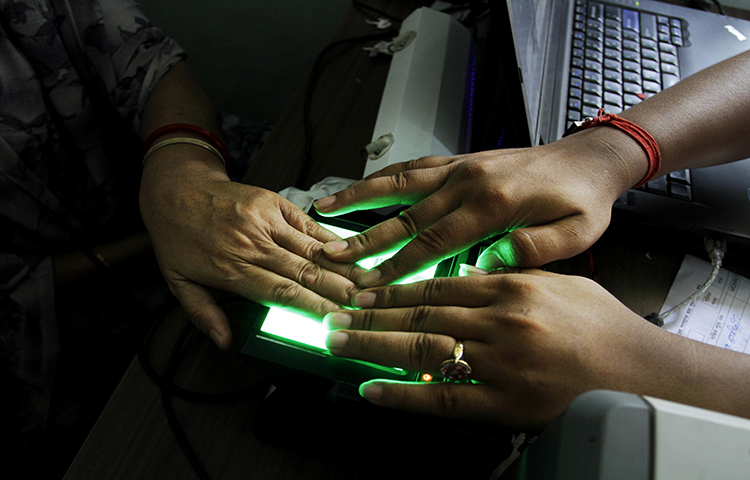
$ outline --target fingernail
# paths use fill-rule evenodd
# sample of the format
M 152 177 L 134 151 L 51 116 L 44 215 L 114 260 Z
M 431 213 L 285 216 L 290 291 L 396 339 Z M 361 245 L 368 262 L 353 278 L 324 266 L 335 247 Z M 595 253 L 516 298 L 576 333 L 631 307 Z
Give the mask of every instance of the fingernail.
M 223 342 L 223 337 L 217 330 L 213 329 L 211 329 L 209 333 L 210 338 L 212 339 L 219 348 L 223 350 L 224 349 Z
M 348 243 L 345 241 L 334 241 L 323 244 L 323 249 L 325 252 L 334 254 L 343 252 L 348 246 Z
M 380 279 L 381 275 L 382 275 L 380 270 L 376 268 L 369 271 L 363 274 L 358 278 L 357 282 L 360 286 L 367 287 L 373 285 L 376 281 Z
M 461 264 L 459 270 L 459 276 L 468 276 L 487 275 L 489 272 L 483 269 L 472 265 L 466 264 Z
M 352 298 L 352 305 L 357 308 L 372 308 L 375 304 L 376 294 L 372 292 L 359 292 L 354 294 Z
M 336 195 L 332 195 L 315 201 L 315 207 L 319 209 L 324 209 L 330 207 L 336 200 Z
M 350 328 L 352 321 L 352 317 L 345 313 L 328 313 L 324 318 L 323 323 L 326 328 L 331 331 Z
M 367 400 L 372 402 L 376 402 L 380 401 L 383 397 L 384 391 L 380 383 L 368 382 L 367 383 L 361 384 L 359 388 L 359 394 Z
M 338 331 L 334 331 L 329 333 L 326 339 L 326 345 L 328 349 L 338 349 L 343 347 L 347 342 L 349 338 L 349 335 L 343 332 Z
M 485 251 L 477 260 L 476 264 L 478 268 L 494 269 L 504 267 L 505 265 L 500 256 L 493 252 Z

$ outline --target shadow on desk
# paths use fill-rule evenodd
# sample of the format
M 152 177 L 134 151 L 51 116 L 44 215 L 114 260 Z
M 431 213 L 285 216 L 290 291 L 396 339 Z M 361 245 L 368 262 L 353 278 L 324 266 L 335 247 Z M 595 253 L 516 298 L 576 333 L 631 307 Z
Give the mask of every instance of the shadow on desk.
M 170 312 L 152 338 L 148 361 L 157 372 L 164 372 L 176 341 L 186 331 L 184 346 L 179 350 L 180 364 L 175 373 L 174 383 L 188 390 L 211 395 L 241 391 L 246 392 L 229 402 L 209 403 L 187 399 L 182 395 L 169 395 L 168 400 L 189 447 L 206 476 L 199 476 L 181 448 L 166 414 L 160 389 L 148 376 L 136 358 L 131 365 L 68 472 L 65 479 L 254 479 L 485 478 L 511 451 L 511 435 L 507 432 L 499 442 L 464 435 L 448 422 L 386 410 L 361 403 L 355 387 L 330 382 L 316 377 L 269 369 L 268 365 L 218 350 L 209 339 L 196 331 L 178 307 Z M 270 377 L 278 387 L 266 400 Z

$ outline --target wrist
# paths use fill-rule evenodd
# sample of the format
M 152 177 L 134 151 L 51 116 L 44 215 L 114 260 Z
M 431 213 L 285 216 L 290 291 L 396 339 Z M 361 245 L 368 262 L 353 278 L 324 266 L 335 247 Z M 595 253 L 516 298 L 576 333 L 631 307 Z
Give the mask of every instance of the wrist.
M 631 188 L 639 184 L 649 172 L 649 158 L 644 149 L 636 140 L 622 130 L 606 126 L 579 131 L 574 135 L 562 139 L 557 142 L 572 149 L 574 154 L 585 160 L 583 167 L 601 183 L 611 195 L 614 200 Z

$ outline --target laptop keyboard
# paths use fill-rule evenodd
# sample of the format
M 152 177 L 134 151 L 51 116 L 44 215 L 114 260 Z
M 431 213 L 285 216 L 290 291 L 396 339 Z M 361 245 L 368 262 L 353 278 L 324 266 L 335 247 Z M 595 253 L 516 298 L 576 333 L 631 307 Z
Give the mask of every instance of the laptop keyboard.
M 597 116 L 600 107 L 607 113 L 616 114 L 669 87 L 680 80 L 677 48 L 683 46 L 684 26 L 680 19 L 657 15 L 587 0 L 576 0 L 568 101 L 567 117 L 570 122 Z M 687 200 L 691 197 L 689 171 L 680 171 L 671 176 L 656 179 L 645 186 L 646 190 Z

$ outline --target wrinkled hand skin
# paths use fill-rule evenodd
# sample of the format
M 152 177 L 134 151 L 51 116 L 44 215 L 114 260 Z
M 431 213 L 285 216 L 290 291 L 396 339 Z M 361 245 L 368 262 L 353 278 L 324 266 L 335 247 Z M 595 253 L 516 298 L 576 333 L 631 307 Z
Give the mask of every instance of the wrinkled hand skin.
M 385 285 L 457 253 L 484 239 L 509 232 L 482 255 L 477 266 L 488 269 L 506 266 L 537 267 L 557 259 L 568 258 L 582 252 L 599 238 L 608 225 L 614 200 L 630 186 L 631 168 L 612 145 L 604 141 L 580 142 L 572 143 L 565 139 L 552 144 L 531 149 L 498 150 L 451 157 L 427 157 L 390 166 L 315 204 L 321 214 L 332 215 L 395 204 L 413 205 L 399 215 L 342 242 L 329 243 L 325 247 L 326 254 L 333 260 L 351 262 L 397 246 L 404 246 L 397 254 L 357 281 L 362 287 Z
M 682 374 L 690 365 L 688 357 L 698 343 L 659 329 L 628 309 L 597 284 L 585 278 L 559 275 L 535 270 L 481 276 L 442 278 L 411 284 L 372 288 L 356 294 L 353 302 L 367 308 L 335 312 L 326 316 L 325 323 L 329 328 L 328 347 L 332 354 L 440 376 L 439 365 L 450 357 L 457 338 L 465 344 L 464 358 L 472 367 L 472 378 L 482 384 L 435 383 L 414 384 L 375 380 L 363 385 L 359 390 L 365 398 L 378 405 L 433 415 L 474 420 L 531 431 L 541 429 L 560 414 L 577 395 L 593 389 L 611 389 L 690 401 L 700 390 Z M 698 344 L 724 355 L 736 353 L 702 344 Z
M 215 288 L 234 293 L 266 305 L 278 305 L 309 313 L 321 319 L 327 313 L 350 303 L 351 295 L 359 289 L 350 279 L 361 273 L 362 269 L 352 264 L 336 263 L 322 255 L 322 243 L 339 238 L 321 227 L 298 208 L 276 193 L 260 188 L 229 181 L 224 173 L 206 168 L 202 164 L 183 161 L 170 173 L 168 182 L 161 181 L 165 175 L 144 175 L 141 192 L 141 208 L 144 221 L 151 236 L 158 262 L 170 288 L 197 327 L 212 338 L 220 348 L 228 348 L 232 340 L 228 321 L 207 287 Z M 169 168 L 169 158 L 150 158 L 145 168 Z M 177 155 L 181 153 L 175 145 L 164 155 Z

